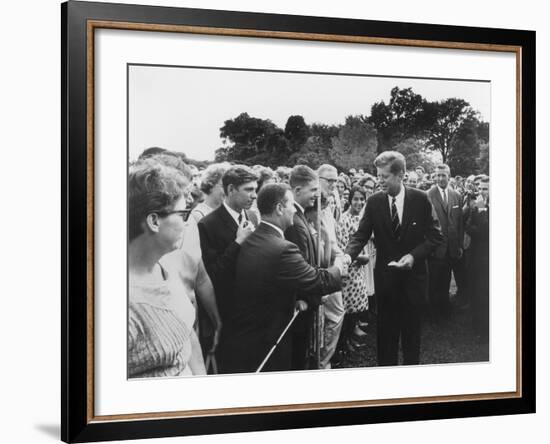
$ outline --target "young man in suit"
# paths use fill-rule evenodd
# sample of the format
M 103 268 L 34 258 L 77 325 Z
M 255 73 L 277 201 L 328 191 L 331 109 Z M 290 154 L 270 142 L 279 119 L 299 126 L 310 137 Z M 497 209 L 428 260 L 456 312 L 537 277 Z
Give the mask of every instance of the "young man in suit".
M 289 185 L 279 183 L 264 185 L 258 196 L 258 207 L 262 220 L 258 227 L 241 246 L 237 261 L 234 298 L 224 325 L 224 362 L 228 363 L 224 371 L 232 373 L 256 371 L 292 318 L 295 307 L 300 310 L 306 309 L 306 304 L 302 301 L 297 302 L 296 297 L 298 293 L 305 296 L 320 296 L 336 290 L 340 287 L 340 274 L 344 267 L 340 259 L 333 268 L 319 269 L 309 265 L 296 245 L 284 238 L 284 231 L 293 224 L 293 220 L 296 209 Z M 291 339 L 287 332 L 265 365 L 262 371 L 285 371 L 291 369 Z
M 305 210 L 315 205 L 319 190 L 319 184 L 318 177 L 314 170 L 305 165 L 297 165 L 291 170 L 290 181 L 296 211 L 293 217 L 293 224 L 285 230 L 285 238 L 297 246 L 307 263 L 313 266 L 317 266 L 317 254 L 316 239 L 310 228 L 305 216 Z M 309 335 L 311 331 L 313 319 L 313 312 L 320 302 L 319 297 L 310 298 L 298 294 L 298 298 L 305 299 L 308 304 L 309 309 L 298 316 L 291 331 L 292 341 L 292 370 L 299 370 L 313 367 L 315 363 L 308 359 L 308 353 Z
M 213 284 L 220 316 L 223 324 L 226 315 L 228 306 L 230 306 L 234 281 L 236 259 L 241 245 L 259 223 L 253 212 L 248 211 L 256 198 L 257 177 L 253 171 L 245 166 L 236 165 L 230 168 L 224 173 L 222 180 L 225 196 L 223 203 L 215 210 L 201 219 L 198 225 L 203 262 Z M 223 348 L 223 329 L 222 331 L 218 349 Z M 223 360 L 218 359 L 219 370 L 223 371 Z
M 464 228 L 461 196 L 449 186 L 450 168 L 445 164 L 441 164 L 436 167 L 435 176 L 436 184 L 428 192 L 428 197 L 437 215 L 444 241 L 434 250 L 433 254 L 429 259 L 429 297 L 432 310 L 436 316 L 446 318 L 451 314 L 451 305 L 449 297 L 449 290 L 452 271 L 454 274 L 459 293 L 464 292 L 464 277 L 463 254 Z
M 351 238 L 345 252 L 345 261 L 348 265 L 356 258 L 373 233 L 375 238 L 377 253 L 376 267 L 374 273 L 378 306 L 377 329 L 377 348 L 378 366 L 398 365 L 398 348 L 400 338 L 405 365 L 419 364 L 421 325 L 421 310 L 426 294 L 427 277 L 425 259 L 443 240 L 437 219 L 433 215 L 432 207 L 425 193 L 418 190 L 404 187 L 402 183 L 406 167 L 405 158 L 400 152 L 387 151 L 380 154 L 374 161 L 381 191 L 372 195 L 367 201 L 364 213 L 357 231 Z

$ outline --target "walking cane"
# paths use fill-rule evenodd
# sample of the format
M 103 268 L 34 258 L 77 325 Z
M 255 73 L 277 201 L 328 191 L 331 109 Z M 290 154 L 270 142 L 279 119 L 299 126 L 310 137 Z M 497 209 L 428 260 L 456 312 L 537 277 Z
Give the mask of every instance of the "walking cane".
M 319 369 L 321 362 L 321 350 L 323 339 L 323 323 L 324 317 L 323 306 L 321 303 L 314 312 L 314 339 L 315 361 L 315 368 Z M 322 240 L 321 233 L 321 192 L 319 192 L 317 198 L 317 219 L 316 223 L 317 235 L 317 264 L 318 268 L 321 268 L 322 255 L 321 240 Z
M 299 309 L 295 309 L 294 312 L 293 316 L 279 337 L 276 342 L 271 349 L 258 368 L 255 373 L 259 373 L 263 368 L 266 363 L 269 359 L 284 336 L 296 318 L 299 313 Z

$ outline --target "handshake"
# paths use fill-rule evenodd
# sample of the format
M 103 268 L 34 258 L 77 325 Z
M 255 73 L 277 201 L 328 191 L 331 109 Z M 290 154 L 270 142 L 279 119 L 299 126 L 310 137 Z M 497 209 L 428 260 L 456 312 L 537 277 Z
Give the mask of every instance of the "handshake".
M 334 261 L 334 266 L 336 266 L 340 271 L 341 278 L 342 277 L 347 277 L 349 274 L 349 266 L 351 263 L 351 259 L 348 255 L 345 255 L 341 256 L 337 256 Z

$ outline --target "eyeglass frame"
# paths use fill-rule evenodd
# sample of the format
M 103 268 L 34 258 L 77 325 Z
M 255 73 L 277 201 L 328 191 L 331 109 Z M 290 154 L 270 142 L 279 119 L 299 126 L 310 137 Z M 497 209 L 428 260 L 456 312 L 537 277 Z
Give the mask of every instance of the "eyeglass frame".
M 183 210 L 163 211 L 151 211 L 150 214 L 156 214 L 162 217 L 166 217 L 173 214 L 177 214 L 181 216 L 183 220 L 183 222 L 187 222 L 191 213 L 192 209 L 185 209 Z

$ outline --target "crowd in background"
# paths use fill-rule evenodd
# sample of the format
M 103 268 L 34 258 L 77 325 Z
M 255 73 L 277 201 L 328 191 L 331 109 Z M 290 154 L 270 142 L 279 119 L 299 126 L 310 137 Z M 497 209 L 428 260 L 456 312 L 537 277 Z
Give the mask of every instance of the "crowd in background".
M 333 165 L 323 165 L 315 171 L 304 165 L 272 169 L 261 165 L 248 166 L 225 163 L 213 164 L 201 169 L 185 163 L 178 154 L 156 148 L 147 150 L 129 168 L 129 264 L 128 377 L 142 377 L 255 371 L 271 348 L 258 340 L 266 324 L 281 313 L 281 318 L 267 334 L 266 341 L 274 345 L 295 308 L 297 318 L 263 370 L 311 369 L 314 344 L 314 315 L 319 305 L 323 306 L 322 334 L 319 368 L 330 368 L 346 353 L 353 353 L 361 349 L 368 324 L 377 316 L 377 294 L 374 277 L 377 253 L 377 239 L 372 235 L 348 268 L 339 262 L 360 224 L 368 200 L 380 190 L 379 179 L 361 169 L 338 171 Z M 444 322 L 457 310 L 470 312 L 472 319 L 472 328 L 480 341 L 488 341 L 489 330 L 489 177 L 484 175 L 452 176 L 448 166 L 441 163 L 431 172 L 419 167 L 402 175 L 402 185 L 426 192 L 444 239 L 426 259 L 429 284 L 425 296 L 427 311 L 433 319 Z M 262 256 L 262 249 L 254 250 L 250 236 L 262 225 L 271 227 L 297 246 L 304 263 L 290 260 L 295 270 L 275 277 L 273 282 L 289 295 L 283 308 L 266 301 L 263 307 L 255 306 L 263 297 L 255 293 L 245 300 L 238 300 L 255 282 L 255 268 L 262 274 L 262 259 L 246 261 L 247 255 Z M 281 245 L 278 254 L 295 254 Z

